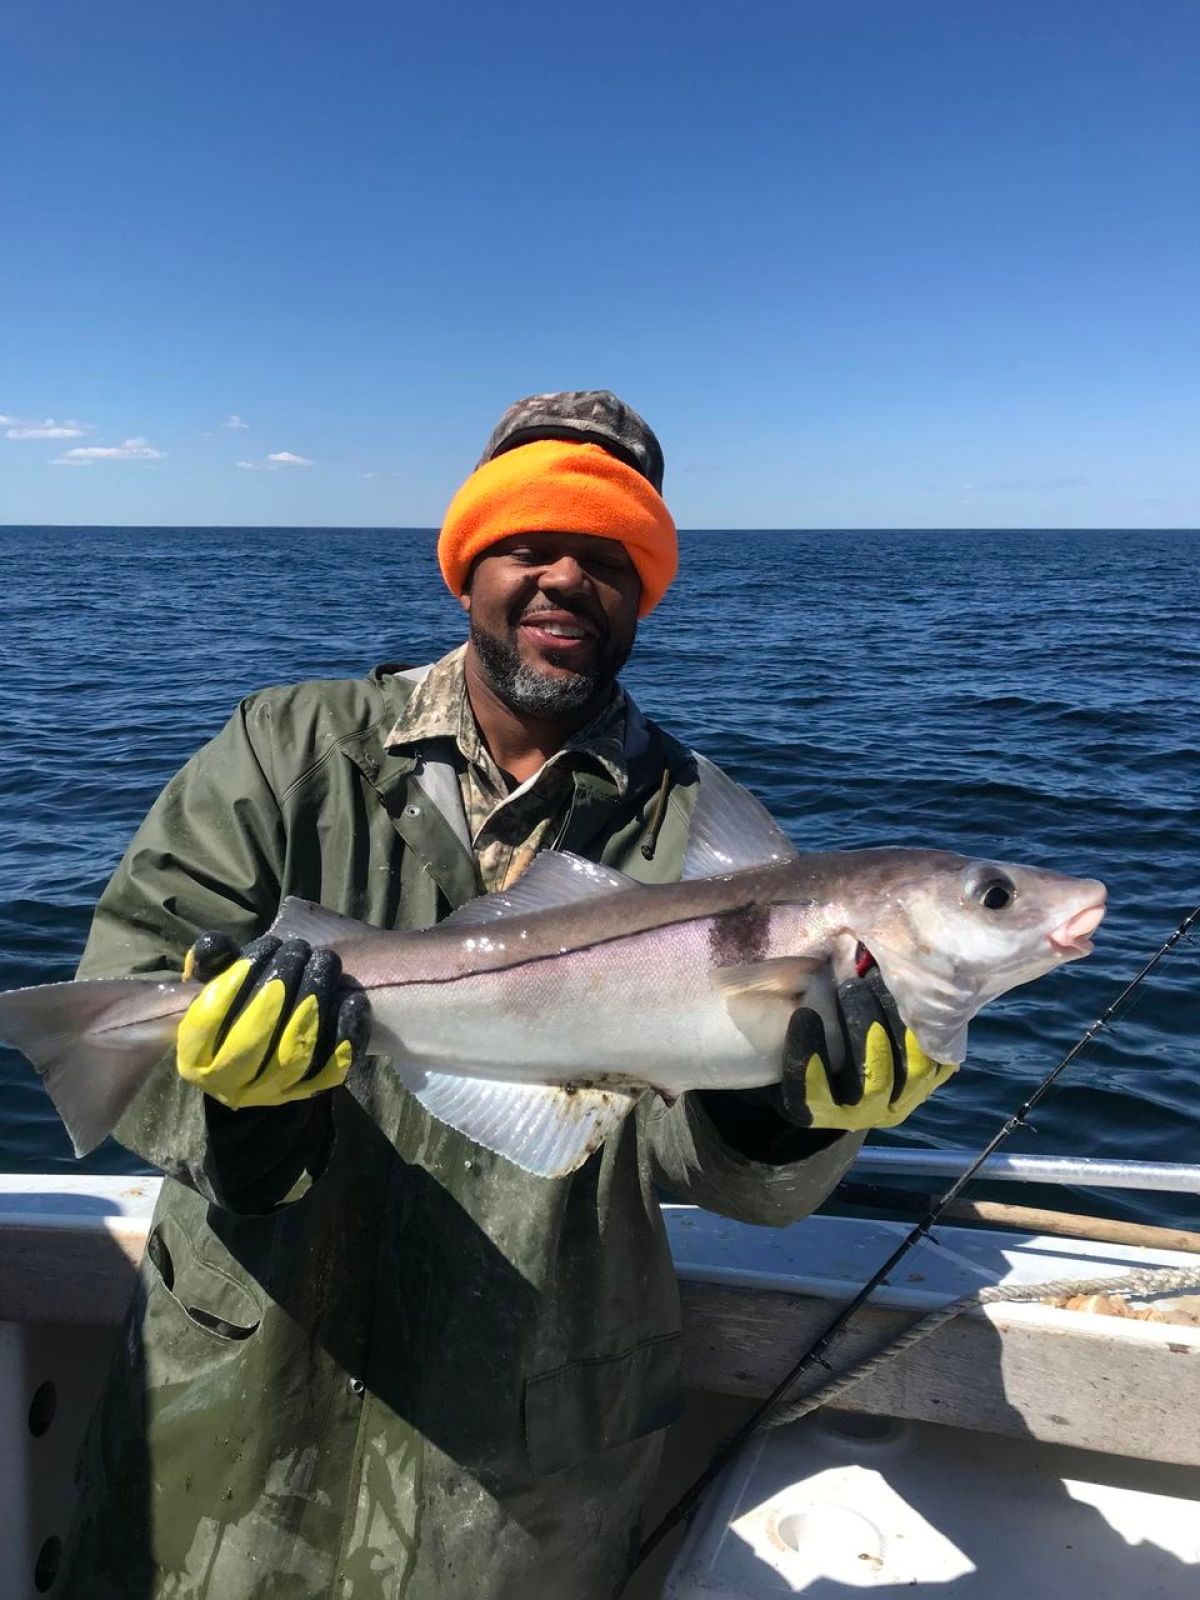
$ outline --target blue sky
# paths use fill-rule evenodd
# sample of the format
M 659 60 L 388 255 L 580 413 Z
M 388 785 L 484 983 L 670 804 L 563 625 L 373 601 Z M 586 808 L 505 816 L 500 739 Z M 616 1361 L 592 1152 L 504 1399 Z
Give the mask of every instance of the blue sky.
M 545 388 L 612 387 L 644 413 L 665 442 L 668 501 L 682 526 L 1200 526 L 1200 194 L 1200 9 L 1190 0 L 881 0 L 768 3 L 457 4 L 442 9 L 399 4 L 58 2 L 9 8 L 0 27 L 0 324 L 0 522 L 434 525 L 509 400 Z

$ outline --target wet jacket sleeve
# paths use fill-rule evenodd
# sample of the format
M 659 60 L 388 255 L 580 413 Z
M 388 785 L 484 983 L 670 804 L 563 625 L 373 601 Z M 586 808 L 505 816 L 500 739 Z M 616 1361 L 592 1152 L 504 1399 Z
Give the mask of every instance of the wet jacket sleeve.
M 645 1096 L 639 1107 L 643 1149 L 649 1153 L 652 1179 L 678 1201 L 695 1204 L 747 1223 L 782 1227 L 811 1213 L 834 1188 L 853 1161 L 863 1141 L 863 1134 L 828 1135 L 795 1129 L 748 1127 L 732 1107 L 720 1104 L 726 1097 L 695 1092 L 683 1096 L 669 1107 L 656 1096 Z
M 220 928 L 241 945 L 263 931 L 273 919 L 279 900 L 285 833 L 270 770 L 270 706 L 258 696 L 243 704 L 224 729 L 170 781 L 141 826 L 98 903 L 78 976 L 91 978 L 180 972 L 186 951 L 201 931 Z M 330 1096 L 282 1107 L 232 1113 L 178 1077 L 172 1054 L 161 1061 L 117 1127 L 116 1137 L 142 1158 L 229 1210 L 260 1213 L 302 1193 L 326 1159 L 332 1136 Z

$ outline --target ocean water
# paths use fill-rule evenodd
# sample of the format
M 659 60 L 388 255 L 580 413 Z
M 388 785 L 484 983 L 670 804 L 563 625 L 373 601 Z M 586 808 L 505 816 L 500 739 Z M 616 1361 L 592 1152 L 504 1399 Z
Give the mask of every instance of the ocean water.
M 754 788 L 803 849 L 895 843 L 944 847 L 1104 878 L 1111 907 L 1092 957 L 999 1001 L 974 1024 L 968 1066 L 893 1137 L 899 1142 L 978 1147 L 1200 898 L 1200 535 L 1183 532 L 685 532 L 680 580 L 642 631 L 625 679 L 645 710 Z M 429 531 L 0 528 L 4 580 L 0 640 L 0 989 L 70 978 L 97 895 L 160 786 L 253 688 L 314 676 L 356 675 L 378 661 L 425 662 L 461 641 L 463 614 L 439 583 Z M 1143 985 L 1135 1006 L 1083 1056 L 1013 1149 L 1126 1159 L 1200 1162 L 1200 943 L 1188 940 Z M 22 1059 L 0 1048 L 0 1170 L 79 1169 L 38 1081 Z M 1083 1198 L 1118 1215 L 1200 1227 L 1200 1203 L 1183 1197 L 1125 1194 Z M 137 1170 L 130 1157 L 110 1143 L 87 1161 L 92 1170 Z

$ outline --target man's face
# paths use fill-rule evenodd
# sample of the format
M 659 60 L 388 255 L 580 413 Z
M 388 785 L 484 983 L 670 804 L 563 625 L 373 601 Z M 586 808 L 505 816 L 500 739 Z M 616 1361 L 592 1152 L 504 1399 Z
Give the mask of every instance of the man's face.
M 469 613 L 471 640 L 486 675 L 501 700 L 522 714 L 550 717 L 568 715 L 605 699 L 633 644 L 641 593 L 640 579 L 624 546 L 614 540 L 587 535 L 540 532 L 513 536 L 493 546 L 476 562 L 462 603 Z

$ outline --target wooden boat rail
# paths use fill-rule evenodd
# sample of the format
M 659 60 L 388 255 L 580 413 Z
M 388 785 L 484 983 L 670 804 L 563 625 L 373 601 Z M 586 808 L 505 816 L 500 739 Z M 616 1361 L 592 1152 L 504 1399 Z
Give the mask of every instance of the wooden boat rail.
M 1194 1417 L 1200 1413 L 1200 1328 L 1098 1316 L 1034 1303 L 992 1306 L 969 1312 L 864 1381 L 843 1402 L 851 1410 L 952 1424 L 1165 1461 L 1200 1464 Z M 681 1284 L 685 1383 L 693 1388 L 746 1397 L 766 1395 L 791 1362 L 893 1246 L 904 1224 L 818 1215 L 784 1230 L 750 1227 L 691 1207 L 666 1205 L 663 1212 Z M 124 1313 L 157 1191 L 158 1179 L 8 1178 L 0 1182 L 0 1323 L 59 1327 L 115 1325 Z M 1039 1282 L 1071 1276 L 1119 1275 L 1135 1266 L 1198 1266 L 1188 1253 L 962 1227 L 942 1227 L 939 1246 L 925 1246 L 904 1265 L 903 1280 L 878 1293 L 839 1347 L 837 1366 L 848 1365 L 900 1333 L 916 1313 L 939 1306 L 989 1281 Z

